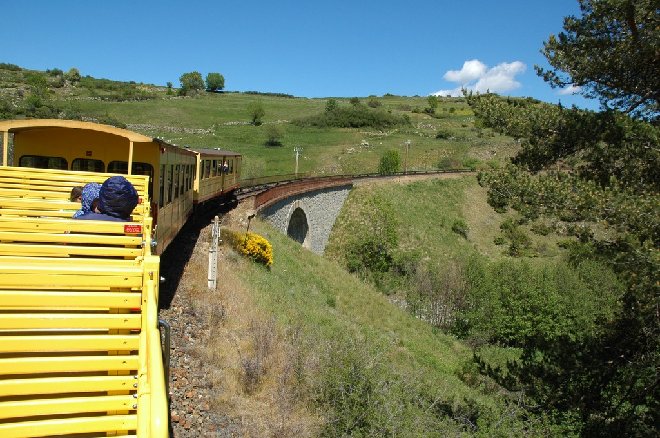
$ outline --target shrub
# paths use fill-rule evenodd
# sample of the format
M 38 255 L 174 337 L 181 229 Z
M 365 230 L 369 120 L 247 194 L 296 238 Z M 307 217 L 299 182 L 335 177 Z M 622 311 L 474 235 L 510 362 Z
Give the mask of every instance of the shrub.
M 537 223 L 539 222 L 535 223 L 531 226 L 531 231 L 539 235 L 546 236 L 553 231 L 552 227 L 544 223 Z
M 57 68 L 52 68 L 54 69 L 47 69 L 46 72 L 49 76 L 63 76 L 64 74 L 64 73 L 61 69 Z
M 296 98 L 293 95 L 284 93 L 275 92 L 271 92 L 249 91 L 245 91 L 241 94 L 255 95 L 266 96 L 275 97 L 292 98 Z
M 467 168 L 473 171 L 475 171 L 480 163 L 479 159 L 473 158 L 468 158 L 464 159 L 462 164 L 464 168 Z
M 382 103 L 375 97 L 370 95 L 367 105 L 372 108 L 377 108 L 382 106 Z
M 438 165 L 438 169 L 443 170 L 447 170 L 456 169 L 460 168 L 460 163 L 457 159 L 449 157 L 444 157 L 439 161 Z
M 585 262 L 573 268 L 564 263 L 537 266 L 511 259 L 491 264 L 473 258 L 465 269 L 469 294 L 468 300 L 469 308 L 461 310 L 462 320 L 468 336 L 512 347 L 522 347 L 530 339 L 540 336 L 550 339 L 586 339 L 597 330 L 599 321 L 610 319 L 616 310 L 617 302 L 622 292 L 621 286 L 612 272 L 603 265 L 593 262 Z
M 311 127 L 326 128 L 330 127 L 347 128 L 359 128 L 368 127 L 378 129 L 383 129 L 398 126 L 406 126 L 410 125 L 410 118 L 403 116 L 396 116 L 382 110 L 374 110 L 362 105 L 347 107 L 338 107 L 328 110 L 328 106 L 332 99 L 326 105 L 326 111 L 322 113 L 292 121 L 295 125 L 303 127 Z
M 528 235 L 522 230 L 518 226 L 512 219 L 507 219 L 499 226 L 505 237 L 509 240 L 510 244 L 507 252 L 509 256 L 519 257 L 525 255 L 530 250 L 532 242 Z
M 439 129 L 435 137 L 437 139 L 451 139 L 453 136 L 451 132 L 447 130 L 443 129 Z
M 451 261 L 439 269 L 418 268 L 413 279 L 414 287 L 406 294 L 406 298 L 408 310 L 416 316 L 426 321 L 435 327 L 444 328 L 450 328 L 454 324 L 457 313 L 466 307 L 467 283 L 462 263 Z
M 243 255 L 248 257 L 257 262 L 263 264 L 268 267 L 272 266 L 273 262 L 273 255 L 272 246 L 268 240 L 258 234 L 249 232 L 245 233 L 235 231 L 223 228 L 221 234 L 223 239 L 230 243 L 231 246 Z
M 338 108 L 338 102 L 334 99 L 329 99 L 326 103 L 325 109 L 326 113 L 329 113 L 337 110 Z
M 10 119 L 14 117 L 14 110 L 13 106 L 10 101 L 5 98 L 1 96 L 0 97 L 0 119 Z
M 266 134 L 267 138 L 265 144 L 267 146 L 273 147 L 278 146 L 282 146 L 282 142 L 281 139 L 283 135 L 281 128 L 275 125 L 268 125 L 266 128 Z
M 384 273 L 390 271 L 395 265 L 394 251 L 398 244 L 397 221 L 394 212 L 394 207 L 389 200 L 377 196 L 365 201 L 363 205 L 365 217 L 365 221 L 355 225 L 355 229 L 351 239 L 346 244 L 344 252 L 347 269 L 351 272 L 355 272 L 366 278 L 370 278 L 375 281 Z
M 247 110 L 251 119 L 251 123 L 256 126 L 260 126 L 262 123 L 262 119 L 265 115 L 265 111 L 261 102 L 259 101 L 253 101 L 248 104 Z
M 81 81 L 81 75 L 78 69 L 74 67 L 70 69 L 69 69 L 67 73 L 65 75 L 65 79 L 68 81 L 72 84 L 73 84 L 77 83 Z
M 452 227 L 452 231 L 460 235 L 466 239 L 468 238 L 468 234 L 469 228 L 467 224 L 464 220 L 460 219 L 458 219 L 453 222 Z
M 378 172 L 382 175 L 390 175 L 395 173 L 400 170 L 401 159 L 400 154 L 398 150 L 389 150 L 384 152 L 380 159 Z
M 12 71 L 20 71 L 23 69 L 17 65 L 9 63 L 0 63 L 0 69 L 2 69 Z

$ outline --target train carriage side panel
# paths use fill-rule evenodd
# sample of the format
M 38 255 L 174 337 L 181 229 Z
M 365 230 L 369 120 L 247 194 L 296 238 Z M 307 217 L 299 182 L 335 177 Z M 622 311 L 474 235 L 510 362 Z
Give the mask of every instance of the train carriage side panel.
M 238 187 L 240 164 L 240 155 L 236 153 L 214 149 L 201 149 L 197 151 L 199 155 L 198 174 L 198 187 L 195 200 L 197 205 L 229 193 Z
M 193 210 L 193 180 L 192 176 L 196 160 L 195 154 L 189 151 L 169 145 L 160 145 L 158 168 L 158 206 L 157 231 L 156 235 L 157 243 L 156 252 L 160 253 L 168 246 L 191 215 Z

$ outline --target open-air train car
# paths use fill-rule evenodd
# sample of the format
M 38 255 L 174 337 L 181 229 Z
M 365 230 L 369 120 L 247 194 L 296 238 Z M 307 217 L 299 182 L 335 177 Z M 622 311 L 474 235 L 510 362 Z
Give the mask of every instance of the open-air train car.
M 3 164 L 13 159 L 14 166 L 100 172 L 112 174 L 138 174 L 150 176 L 149 189 L 155 226 L 156 254 L 161 253 L 173 239 L 192 213 L 195 205 L 206 202 L 230 192 L 238 187 L 241 165 L 241 155 L 232 152 L 210 149 L 192 150 L 175 146 L 160 139 L 150 137 L 124 129 L 90 122 L 51 119 L 19 120 L 0 121 L 0 132 L 3 136 Z M 13 135 L 13 153 L 9 154 L 9 133 Z

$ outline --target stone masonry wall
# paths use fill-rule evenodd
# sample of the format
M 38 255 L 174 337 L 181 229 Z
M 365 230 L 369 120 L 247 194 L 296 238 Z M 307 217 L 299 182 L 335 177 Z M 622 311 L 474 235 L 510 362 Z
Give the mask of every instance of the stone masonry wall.
M 353 185 L 347 185 L 317 190 L 297 195 L 278 201 L 271 205 L 262 209 L 259 214 L 286 235 L 291 217 L 296 208 L 301 208 L 305 213 L 309 230 L 304 246 L 318 254 L 323 254 L 326 245 L 334 223 Z

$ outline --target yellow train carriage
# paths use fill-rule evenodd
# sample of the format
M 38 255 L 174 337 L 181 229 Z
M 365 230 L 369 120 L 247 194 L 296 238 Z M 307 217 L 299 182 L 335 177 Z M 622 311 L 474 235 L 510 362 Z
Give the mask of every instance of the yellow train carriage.
M 54 169 L 99 172 L 113 174 L 140 174 L 149 176 L 149 194 L 153 201 L 152 210 L 156 224 L 155 240 L 156 244 L 155 253 L 161 253 L 173 239 L 192 212 L 194 181 L 197 165 L 197 153 L 174 146 L 163 141 L 124 129 L 88 122 L 51 119 L 13 120 L 0 122 L 0 131 L 3 135 L 3 163 L 7 163 L 8 156 L 9 134 L 13 134 L 13 162 L 14 166 Z
M 195 181 L 194 200 L 195 204 L 200 204 L 212 199 L 229 193 L 236 189 L 239 185 L 241 166 L 241 155 L 237 153 L 229 151 L 217 149 L 195 149 L 198 154 L 197 159 L 197 171 Z

